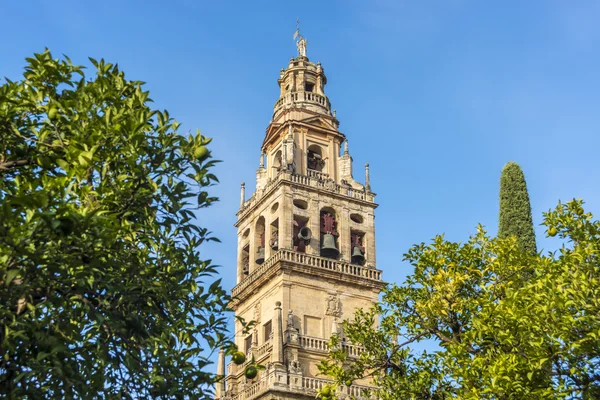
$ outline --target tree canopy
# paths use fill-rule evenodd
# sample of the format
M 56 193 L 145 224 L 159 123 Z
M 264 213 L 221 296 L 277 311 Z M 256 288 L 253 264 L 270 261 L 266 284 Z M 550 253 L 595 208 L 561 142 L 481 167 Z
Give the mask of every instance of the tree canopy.
M 371 310 L 359 311 L 353 320 L 344 322 L 343 331 L 347 341 L 362 347 L 360 355 L 353 359 L 339 345 L 340 337 L 333 337 L 330 359 L 321 364 L 322 371 L 334 377 L 339 384 L 368 376 L 379 389 L 376 394 L 383 399 L 546 399 L 569 398 L 598 399 L 600 395 L 600 224 L 584 211 L 582 200 L 574 200 L 544 214 L 544 222 L 551 237 L 556 234 L 565 242 L 557 252 L 544 255 L 533 254 L 523 249 L 515 237 L 491 238 L 482 227 L 465 243 L 449 242 L 439 235 L 429 244 L 422 243 L 411 248 L 404 256 L 415 268 L 402 286 L 391 285 L 385 289 L 382 302 Z M 522 282 L 520 272 L 524 266 L 535 272 L 529 279 Z M 424 340 L 431 351 L 418 351 L 410 348 Z
M 524 175 L 519 165 L 514 162 L 508 162 L 502 170 L 500 185 L 500 201 L 499 224 L 498 237 L 507 237 L 511 235 L 516 236 L 518 244 L 525 250 L 535 254 L 537 249 L 529 196 Z
M 151 109 L 151 99 L 142 82 L 127 80 L 116 64 L 90 59 L 96 71 L 90 78 L 85 76 L 83 67 L 72 64 L 68 57 L 54 59 L 49 50 L 28 59 L 22 81 L 5 81 L 0 87 L 0 394 L 13 398 L 209 398 L 213 375 L 207 371 L 206 347 L 229 344 L 225 336 L 228 296 L 214 277 L 215 265 L 200 256 L 199 245 L 214 239 L 206 228 L 197 227 L 196 210 L 216 201 L 206 189 L 218 180 L 210 171 L 215 162 L 206 146 L 211 140 L 199 134 L 181 135 L 169 112 Z

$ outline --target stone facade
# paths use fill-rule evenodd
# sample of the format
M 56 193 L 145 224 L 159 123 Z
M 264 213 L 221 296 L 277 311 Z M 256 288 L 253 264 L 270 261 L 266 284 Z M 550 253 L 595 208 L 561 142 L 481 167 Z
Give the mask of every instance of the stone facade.
M 235 337 L 238 348 L 267 368 L 252 380 L 245 379 L 243 365 L 228 364 L 225 372 L 225 357 L 222 352 L 219 357 L 218 373 L 227 376 L 217 387 L 216 399 L 233 400 L 270 399 L 311 399 L 327 381 L 325 376 L 319 375 L 317 365 L 328 353 L 327 342 L 334 332 L 342 335 L 340 321 L 351 317 L 356 309 L 369 307 L 376 301 L 383 285 L 381 271 L 376 269 L 374 211 L 377 206 L 368 181 L 363 185 L 352 178 L 352 161 L 344 134 L 339 131 L 339 123 L 324 91 L 327 80 L 322 66 L 311 62 L 303 55 L 290 60 L 288 67 L 279 73 L 280 96 L 275 104 L 273 118 L 266 131 L 256 177 L 256 191 L 248 200 L 242 184 L 240 209 L 237 214 L 238 244 L 237 284 L 232 291 L 234 298 L 232 306 L 237 316 L 257 323 L 251 333 L 243 334 L 241 325 L 236 322 Z M 359 396 L 369 383 L 365 381 L 340 389 L 340 397 Z M 343 347 L 352 355 L 357 355 L 361 350 L 343 340 Z

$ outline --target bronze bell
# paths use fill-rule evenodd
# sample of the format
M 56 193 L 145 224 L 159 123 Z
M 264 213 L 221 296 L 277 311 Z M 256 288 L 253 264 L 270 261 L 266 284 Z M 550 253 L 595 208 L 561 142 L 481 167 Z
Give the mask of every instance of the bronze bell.
M 321 248 L 321 255 L 326 256 L 324 257 L 336 258 L 339 253 L 335 243 L 335 237 L 331 234 L 326 232 L 323 236 L 323 244 Z
M 353 249 L 352 255 L 351 260 L 352 258 L 352 263 L 357 264 L 362 264 L 364 261 L 364 256 L 361 250 L 358 246 L 355 246 Z
M 249 273 L 249 265 L 247 264 L 245 264 L 243 268 L 243 273 L 244 275 L 248 275 Z
M 271 240 L 270 245 L 273 250 L 278 250 L 278 239 L 276 238 Z
M 264 262 L 265 251 L 264 247 L 262 247 L 258 249 L 257 254 L 256 263 L 260 265 L 261 264 Z
M 308 243 L 311 239 L 312 235 L 311 231 L 308 227 L 304 226 L 299 230 L 298 237 L 297 235 L 298 238 L 306 243 Z

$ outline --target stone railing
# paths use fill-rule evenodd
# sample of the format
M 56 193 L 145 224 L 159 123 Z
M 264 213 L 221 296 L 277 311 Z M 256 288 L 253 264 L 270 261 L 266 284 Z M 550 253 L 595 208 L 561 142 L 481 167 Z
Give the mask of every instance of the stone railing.
M 225 396 L 225 399 L 238 400 L 250 400 L 257 397 L 268 390 L 267 381 L 262 380 L 248 387 L 232 396 Z M 372 396 L 367 398 L 364 394 L 364 390 L 371 390 L 374 388 L 360 385 L 351 385 L 350 387 L 342 386 L 338 387 L 337 392 L 338 397 L 343 398 L 350 396 L 355 399 L 360 400 L 366 400 L 374 398 Z M 301 387 L 308 394 L 314 395 L 325 386 L 332 383 L 332 381 L 317 378 L 303 377 L 301 381 Z
M 269 339 L 268 341 L 261 345 L 257 347 L 253 347 L 249 349 L 246 355 L 246 361 L 241 365 L 237 365 L 232 362 L 228 364 L 228 375 L 235 375 L 246 369 L 245 368 L 251 363 L 253 356 L 256 363 L 257 362 L 262 362 L 264 357 L 269 355 L 273 345 L 272 339 Z
M 249 387 L 229 398 L 232 400 L 249 400 L 264 392 L 267 388 L 266 381 L 261 380 L 255 384 Z
M 292 182 L 300 185 L 314 187 L 332 192 L 338 194 L 360 200 L 372 202 L 374 201 L 373 195 L 364 191 L 353 189 L 352 187 L 339 185 L 329 178 L 319 178 L 312 176 L 308 176 L 291 174 L 289 179 Z
M 276 252 L 260 266 L 251 272 L 248 276 L 232 289 L 232 296 L 236 297 L 246 288 L 261 277 L 276 263 L 280 261 L 284 261 L 309 266 L 340 273 L 344 275 L 357 277 L 369 280 L 378 281 L 382 281 L 382 271 L 375 269 L 312 255 L 297 252 L 287 249 L 281 249 Z
M 286 105 L 290 105 L 294 103 L 310 103 L 314 104 L 319 105 L 327 109 L 330 109 L 330 104 L 327 98 L 324 96 L 314 92 L 303 92 L 295 92 L 287 93 L 280 97 L 276 102 L 274 106 L 275 113 L 276 112 Z
M 325 339 L 307 336 L 300 336 L 300 345 L 303 349 L 311 351 L 322 352 L 329 352 L 328 340 Z M 347 352 L 350 357 L 358 357 L 361 352 L 361 347 L 354 345 L 345 343 L 341 343 L 340 346 L 343 350 Z
M 264 356 L 269 353 L 272 348 L 273 344 L 272 339 L 269 339 L 269 340 L 257 348 L 255 352 L 255 357 L 257 360 L 262 358 Z
M 346 395 L 354 398 L 358 400 L 364 400 L 372 398 L 370 397 L 365 397 L 363 393 L 365 390 L 374 389 L 366 386 L 356 385 L 351 385 L 350 387 L 342 386 L 338 387 L 337 391 L 338 397 Z M 331 381 L 317 378 L 303 377 L 302 380 L 302 387 L 310 392 L 316 392 L 321 389 L 328 384 L 332 383 Z
M 329 178 L 328 174 L 317 172 L 319 171 L 308 170 L 308 175 L 293 174 L 284 170 L 280 172 L 266 184 L 264 188 L 254 193 L 249 199 L 245 201 L 243 205 L 238 212 L 238 219 L 243 218 L 250 209 L 255 205 L 276 186 L 279 182 L 284 181 L 307 187 L 311 187 L 325 190 L 339 195 L 356 199 L 372 203 L 374 202 L 375 194 L 361 190 L 357 190 L 347 186 L 339 185 Z
M 235 297 L 244 289 L 259 278 L 269 269 L 277 262 L 280 260 L 283 250 L 279 250 L 272 255 L 261 265 L 250 273 L 248 276 L 232 289 L 232 296 Z

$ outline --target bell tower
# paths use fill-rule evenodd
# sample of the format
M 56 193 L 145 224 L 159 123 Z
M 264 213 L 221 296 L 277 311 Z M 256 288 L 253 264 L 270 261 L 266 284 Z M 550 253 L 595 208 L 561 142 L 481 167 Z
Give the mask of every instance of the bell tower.
M 232 306 L 236 315 L 256 324 L 250 333 L 244 334 L 241 325 L 236 322 L 235 339 L 238 348 L 247 354 L 247 364 L 239 365 L 230 362 L 225 372 L 225 355 L 219 355 L 218 373 L 227 377 L 216 388 L 216 399 L 314 399 L 317 390 L 327 384 L 326 376 L 320 376 L 316 365 L 328 354 L 327 342 L 333 333 L 342 334 L 340 321 L 351 317 L 356 309 L 369 307 L 376 301 L 383 284 L 381 271 L 376 268 L 374 219 L 375 195 L 370 188 L 368 163 L 364 185 L 353 179 L 352 160 L 345 135 L 339 131 L 339 122 L 324 89 L 328 79 L 321 64 L 311 62 L 306 55 L 306 40 L 296 32 L 298 53 L 279 74 L 278 83 L 280 91 L 261 149 L 259 166 L 256 172 L 256 190 L 248 199 L 242 182 L 240 206 L 237 216 L 238 241 L 237 284 L 232 290 L 233 299 Z M 339 388 L 340 398 L 352 395 L 359 397 L 368 382 L 354 382 L 352 386 Z M 245 377 L 245 368 L 252 357 L 267 368 L 252 379 Z M 361 350 L 342 339 L 342 345 L 353 357 Z

